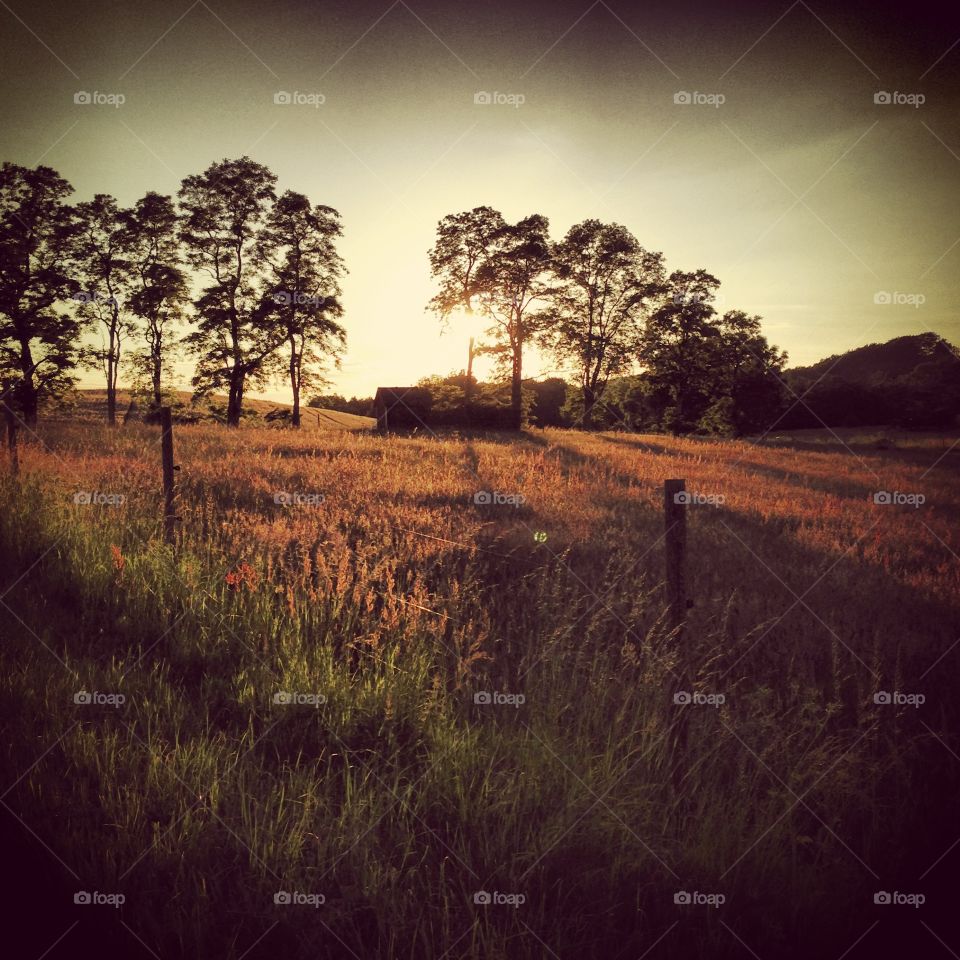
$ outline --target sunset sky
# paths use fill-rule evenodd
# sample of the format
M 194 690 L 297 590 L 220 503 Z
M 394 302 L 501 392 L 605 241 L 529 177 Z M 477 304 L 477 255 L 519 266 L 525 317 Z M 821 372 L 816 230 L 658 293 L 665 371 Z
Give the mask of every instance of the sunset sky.
M 46 164 L 62 172 L 83 200 L 104 191 L 129 205 L 149 189 L 174 194 L 182 178 L 224 158 L 247 154 L 275 171 L 280 189 L 294 189 L 340 210 L 346 232 L 340 248 L 350 271 L 343 288 L 349 350 L 333 388 L 350 396 L 465 366 L 467 320 L 441 337 L 439 322 L 423 309 L 432 292 L 427 256 L 439 218 L 483 203 L 513 220 L 537 211 L 549 217 L 555 239 L 587 216 L 623 223 L 646 247 L 664 252 L 669 269 L 704 267 L 721 279 L 721 306 L 762 314 L 767 338 L 788 351 L 794 366 L 860 345 L 929 329 L 960 342 L 955 284 L 960 258 L 960 18 L 929 3 L 715 3 L 659 2 L 443 3 L 438 0 L 275 2 L 101 0 L 68 6 L 45 0 L 2 0 L 0 4 L 1 158 L 27 165 Z M 125 99 L 122 105 L 73 102 L 80 91 Z M 922 305 L 874 303 L 880 293 L 910 295 Z M 477 92 L 505 94 L 509 103 L 476 104 Z M 675 103 L 680 92 L 700 94 L 701 103 Z M 277 105 L 281 90 L 307 102 Z M 874 103 L 881 91 L 902 102 Z

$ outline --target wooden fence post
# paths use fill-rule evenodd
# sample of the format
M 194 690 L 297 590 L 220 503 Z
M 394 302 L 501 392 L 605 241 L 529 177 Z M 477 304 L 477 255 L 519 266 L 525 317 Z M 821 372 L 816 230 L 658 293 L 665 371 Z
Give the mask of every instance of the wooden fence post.
M 686 504 L 685 479 L 667 479 L 664 483 L 664 502 L 666 557 L 666 581 L 671 627 L 682 628 L 687 616 L 686 551 Z
M 19 460 L 17 442 L 17 427 L 16 416 L 11 408 L 8 405 L 5 409 L 6 419 L 8 448 L 10 464 L 11 474 L 15 477 L 19 476 Z
M 163 470 L 164 505 L 164 539 L 166 543 L 173 544 L 175 537 L 175 505 L 173 433 L 171 409 L 163 406 L 160 410 L 162 466 Z
M 677 664 L 676 677 L 678 688 L 670 698 L 669 710 L 673 711 L 669 722 L 670 738 L 670 777 L 675 790 L 679 796 L 678 817 L 685 806 L 683 786 L 690 708 L 679 701 L 676 696 L 692 694 L 690 655 L 683 640 L 688 607 L 686 575 L 686 516 L 687 498 L 684 479 L 666 479 L 664 485 L 666 584 L 669 622 L 676 635 L 677 651 Z

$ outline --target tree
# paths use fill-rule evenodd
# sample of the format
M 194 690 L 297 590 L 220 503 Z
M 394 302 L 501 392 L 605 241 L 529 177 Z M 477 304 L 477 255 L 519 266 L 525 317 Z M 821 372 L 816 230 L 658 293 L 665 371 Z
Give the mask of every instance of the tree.
M 430 252 L 431 272 L 440 282 L 440 289 L 428 305 L 445 320 L 457 307 L 472 310 L 475 305 L 490 324 L 486 334 L 493 342 L 477 350 L 495 356 L 510 372 L 512 426 L 518 430 L 523 424 L 522 372 L 524 347 L 540 333 L 546 316 L 540 308 L 551 293 L 550 272 L 551 260 L 547 218 L 534 213 L 515 224 L 506 223 L 499 212 L 489 207 L 479 207 L 470 211 L 445 217 L 438 225 L 436 244 Z
M 562 411 L 567 398 L 568 385 L 562 378 L 553 377 L 538 381 L 532 381 L 527 384 L 527 388 L 534 394 L 534 400 L 532 418 L 537 426 L 562 426 L 566 425 Z
M 116 424 L 116 393 L 123 341 L 134 329 L 129 307 L 129 298 L 132 291 L 133 274 L 128 253 L 128 236 L 124 228 L 127 212 L 119 210 L 115 198 L 105 194 L 96 194 L 92 201 L 79 203 L 76 207 L 78 233 L 74 250 L 75 277 L 81 288 L 73 297 L 78 303 L 77 313 L 89 325 L 98 327 L 102 338 L 101 346 L 83 351 L 81 362 L 100 367 L 105 375 L 107 400 L 107 420 L 110 425 Z
M 226 423 L 239 427 L 245 390 L 249 382 L 262 383 L 270 376 L 268 361 L 283 340 L 275 324 L 269 323 L 262 310 L 265 292 L 263 259 L 259 252 L 259 237 L 273 199 L 276 177 L 270 170 L 246 157 L 214 163 L 204 173 L 184 179 L 179 194 L 182 213 L 182 234 L 188 264 L 212 280 L 193 302 L 198 316 L 197 329 L 185 339 L 199 360 L 193 384 L 199 397 L 226 386 L 228 390 Z
M 13 406 L 28 425 L 35 425 L 40 401 L 47 396 L 55 396 L 72 386 L 80 324 L 70 313 L 58 311 L 58 305 L 78 288 L 69 274 L 69 255 L 75 232 L 73 213 L 64 201 L 72 192 L 72 186 L 51 168 L 41 166 L 31 169 L 5 162 L 0 170 L 0 377 L 6 386 L 3 403 Z
M 288 345 L 289 350 L 286 374 L 291 387 L 293 402 L 291 421 L 292 427 L 300 427 L 301 389 L 318 386 L 322 382 L 321 371 L 324 360 L 331 357 L 337 366 L 346 342 L 345 330 L 337 321 L 342 315 L 339 280 L 345 269 L 335 247 L 335 239 L 342 235 L 338 212 L 330 207 L 319 205 L 312 207 L 308 197 L 288 190 L 274 204 L 259 241 L 260 254 L 269 268 L 268 295 L 263 302 L 259 319 L 274 323 Z
M 761 318 L 735 310 L 726 312 L 717 323 L 718 335 L 709 341 L 713 353 L 711 365 L 713 373 L 710 392 L 713 403 L 708 422 L 701 422 L 701 427 L 711 432 L 720 432 L 740 436 L 762 431 L 775 422 L 783 407 L 784 387 L 781 375 L 788 356 L 769 344 L 760 329 Z
M 666 295 L 647 320 L 640 348 L 640 359 L 646 370 L 653 396 L 659 408 L 660 425 L 675 435 L 693 429 L 710 401 L 711 351 L 705 347 L 708 340 L 720 334 L 714 321 L 715 311 L 711 305 L 720 281 L 700 268 L 693 272 L 674 271 L 668 279 Z
M 662 254 L 645 251 L 627 228 L 590 219 L 571 227 L 564 239 L 553 247 L 554 267 L 559 283 L 552 297 L 551 320 L 543 337 L 543 345 L 563 362 L 570 362 L 576 367 L 582 398 L 582 427 L 591 429 L 595 404 L 601 400 L 611 377 L 625 372 L 635 363 L 643 342 L 644 323 L 648 306 L 665 288 Z
M 160 406 L 167 368 L 177 346 L 172 340 L 174 327 L 181 320 L 188 295 L 186 276 L 181 264 L 178 215 L 171 197 L 148 191 L 125 216 L 125 231 L 133 279 L 129 310 L 143 323 L 139 333 L 142 342 L 131 358 L 136 380 L 147 385 L 154 410 Z

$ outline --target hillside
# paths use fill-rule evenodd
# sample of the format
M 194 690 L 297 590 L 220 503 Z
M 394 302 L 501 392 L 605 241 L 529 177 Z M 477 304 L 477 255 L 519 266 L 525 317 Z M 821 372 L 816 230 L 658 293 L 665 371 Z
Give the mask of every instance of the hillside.
M 778 425 L 781 430 L 829 427 L 893 426 L 914 430 L 948 430 L 955 426 L 960 410 L 960 355 L 955 347 L 933 332 L 895 338 L 883 344 L 872 344 L 829 357 L 812 366 L 787 370 L 784 377 L 793 402 Z
M 829 375 L 849 382 L 867 386 L 912 375 L 919 365 L 934 363 L 954 364 L 960 373 L 960 352 L 940 336 L 931 332 L 917 335 L 897 337 L 884 343 L 869 344 L 838 355 L 833 355 L 810 366 L 793 368 L 786 371 L 788 377 L 810 381 Z
M 67 403 L 57 408 L 50 409 L 44 419 L 51 420 L 66 419 L 92 423 L 104 421 L 106 414 L 106 391 L 102 389 L 83 389 L 74 391 L 70 396 Z M 302 429 L 327 430 L 359 430 L 370 429 L 376 425 L 375 419 L 341 412 L 303 406 L 302 411 Z M 226 396 L 214 395 L 206 404 L 196 405 L 192 404 L 192 395 L 187 391 L 176 391 L 177 406 L 191 417 L 195 417 L 200 421 L 216 421 L 215 409 L 226 405 Z M 244 401 L 244 419 L 252 423 L 265 422 L 291 409 L 290 405 L 267 400 L 251 398 Z M 119 389 L 117 403 L 118 419 L 122 420 L 130 403 L 131 395 L 129 390 Z M 142 409 L 133 413 L 133 419 L 139 419 Z

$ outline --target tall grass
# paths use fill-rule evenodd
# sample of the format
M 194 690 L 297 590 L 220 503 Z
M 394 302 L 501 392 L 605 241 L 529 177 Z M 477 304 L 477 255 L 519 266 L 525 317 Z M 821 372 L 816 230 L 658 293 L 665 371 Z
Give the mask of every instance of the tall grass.
M 23 476 L 3 483 L 0 550 L 6 559 L 0 706 L 5 723 L 6 801 L 73 872 L 71 888 L 124 893 L 123 920 L 162 957 L 440 957 L 638 956 L 659 941 L 669 956 L 743 956 L 742 939 L 763 956 L 805 955 L 847 947 L 874 918 L 873 896 L 943 850 L 942 817 L 958 780 L 946 762 L 957 724 L 949 683 L 957 668 L 957 498 L 951 457 L 928 469 L 942 451 L 851 452 L 565 432 L 441 439 L 185 427 L 178 430 L 179 536 L 173 549 L 160 543 L 159 437 L 147 426 L 106 429 L 60 423 L 22 450 Z M 725 502 L 689 508 L 692 608 L 682 637 L 664 619 L 661 487 L 669 475 Z M 925 493 L 921 509 L 873 504 L 877 489 Z M 924 707 L 875 704 L 880 691 L 924 693 Z M 722 907 L 674 904 L 679 890 L 724 895 Z M 77 490 L 124 494 L 120 506 L 74 504 Z M 474 504 L 479 490 L 524 495 L 520 506 Z M 322 906 L 274 904 L 279 890 L 324 896 Z M 121 706 L 74 703 L 77 691 L 124 695 Z M 479 891 L 522 896 L 523 903 L 474 903 Z M 323 494 L 322 502 L 283 505 L 277 493 Z M 682 691 L 724 700 L 718 705 L 674 703 Z M 274 702 L 286 692 L 317 703 Z

